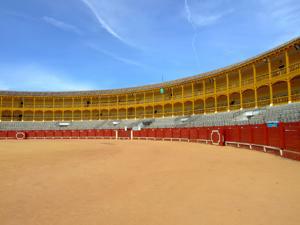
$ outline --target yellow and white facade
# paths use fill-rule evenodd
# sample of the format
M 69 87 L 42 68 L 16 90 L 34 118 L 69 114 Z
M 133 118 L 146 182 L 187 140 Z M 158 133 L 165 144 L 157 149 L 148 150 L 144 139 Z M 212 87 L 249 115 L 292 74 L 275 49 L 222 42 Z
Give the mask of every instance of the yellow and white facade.
M 250 108 L 256 108 L 296 102 L 300 102 L 300 37 L 265 53 L 237 64 L 214 71 L 169 82 L 133 88 L 97 91 L 73 92 L 20 92 L 0 91 L 0 121 L 62 121 L 135 119 L 165 117 L 222 112 Z M 161 88 L 165 90 L 161 93 Z

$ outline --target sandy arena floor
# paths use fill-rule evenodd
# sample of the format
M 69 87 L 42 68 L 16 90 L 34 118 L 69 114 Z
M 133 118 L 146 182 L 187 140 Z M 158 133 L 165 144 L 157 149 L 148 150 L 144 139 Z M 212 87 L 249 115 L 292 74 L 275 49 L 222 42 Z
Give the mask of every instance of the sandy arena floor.
M 0 141 L 0 225 L 192 225 L 296 225 L 300 225 L 300 163 L 298 162 L 259 152 L 228 147 L 220 147 L 191 143 L 140 141 L 79 140 L 61 140 L 57 141 L 34 140 L 30 141 Z

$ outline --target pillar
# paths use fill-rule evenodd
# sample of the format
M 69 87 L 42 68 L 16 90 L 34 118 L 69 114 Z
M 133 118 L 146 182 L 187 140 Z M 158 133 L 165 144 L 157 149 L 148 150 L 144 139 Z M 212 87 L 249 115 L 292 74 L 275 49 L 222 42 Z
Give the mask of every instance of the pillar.
M 255 103 L 255 108 L 259 107 L 258 106 L 257 97 L 257 83 L 256 76 L 257 76 L 255 63 L 254 62 L 252 66 L 253 68 L 253 72 L 254 86 Z
M 230 109 L 230 100 L 229 85 L 229 76 L 227 72 L 226 74 L 226 86 L 227 100 L 227 110 L 229 113 Z
M 273 106 L 273 98 L 272 83 L 272 74 L 271 65 L 271 61 L 269 57 L 268 60 L 268 70 L 269 78 L 269 82 L 268 86 L 269 84 L 270 94 L 270 106 Z
M 285 54 L 286 66 L 287 79 L 288 91 L 288 103 L 290 104 L 292 101 L 291 87 L 290 78 L 290 66 L 289 59 L 288 50 L 285 50 Z
M 239 83 L 240 97 L 240 108 L 242 111 L 243 107 L 243 103 L 242 88 L 242 76 L 241 69 L 238 70 L 239 76 Z

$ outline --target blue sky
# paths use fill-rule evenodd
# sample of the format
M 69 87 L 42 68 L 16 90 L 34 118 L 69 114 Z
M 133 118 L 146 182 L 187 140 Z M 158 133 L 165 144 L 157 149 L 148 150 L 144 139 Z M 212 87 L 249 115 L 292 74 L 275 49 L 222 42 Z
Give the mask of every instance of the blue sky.
M 65 0 L 1 0 L 0 7 L 0 90 L 59 91 L 102 89 L 129 87 L 162 82 L 162 77 L 166 81 L 202 73 L 235 63 L 260 53 L 300 35 L 300 0 L 255 0 L 251 1 L 237 0 Z

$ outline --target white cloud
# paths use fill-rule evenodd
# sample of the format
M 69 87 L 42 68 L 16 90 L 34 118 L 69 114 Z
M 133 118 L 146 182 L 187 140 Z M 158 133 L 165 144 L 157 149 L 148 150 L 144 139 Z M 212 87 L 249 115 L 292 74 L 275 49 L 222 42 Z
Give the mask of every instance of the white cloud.
M 93 85 L 80 81 L 76 81 L 69 76 L 64 73 L 45 68 L 39 65 L 35 64 L 18 65 L 10 64 L 0 64 L 0 77 L 1 81 L 0 85 L 0 89 L 5 90 L 28 91 L 71 91 L 90 90 L 94 89 Z
M 300 0 L 278 0 L 274 1 L 270 0 L 260 0 L 261 4 L 261 9 L 262 11 L 260 15 L 260 20 L 265 23 L 265 26 L 269 26 L 271 30 L 272 29 L 276 30 L 276 35 L 271 46 L 280 44 L 297 36 L 300 35 L 300 32 L 298 28 L 300 23 Z
M 82 34 L 81 30 L 75 26 L 62 21 L 56 19 L 52 17 L 49 17 L 45 16 L 41 18 L 43 19 L 42 20 L 51 25 L 62 30 L 75 33 L 80 35 L 81 34 Z
M 225 16 L 235 11 L 231 8 L 228 8 L 228 5 L 226 5 L 226 1 L 222 0 L 218 0 L 212 1 L 208 0 L 198 1 L 185 0 L 185 6 L 186 18 L 188 21 L 194 28 L 207 26 L 212 25 L 216 23 Z
M 123 63 L 130 65 L 153 70 L 152 68 L 146 65 L 135 60 L 126 58 L 116 55 L 116 54 L 109 51 L 98 48 L 96 45 L 89 43 L 85 44 L 90 48 L 94 50 L 112 58 Z
M 122 42 L 128 44 L 126 40 L 121 37 L 108 23 L 108 22 L 103 19 L 100 14 L 99 6 L 97 7 L 92 4 L 89 0 L 81 0 L 91 11 L 96 18 L 100 25 L 109 33 L 114 37 L 121 41 Z

